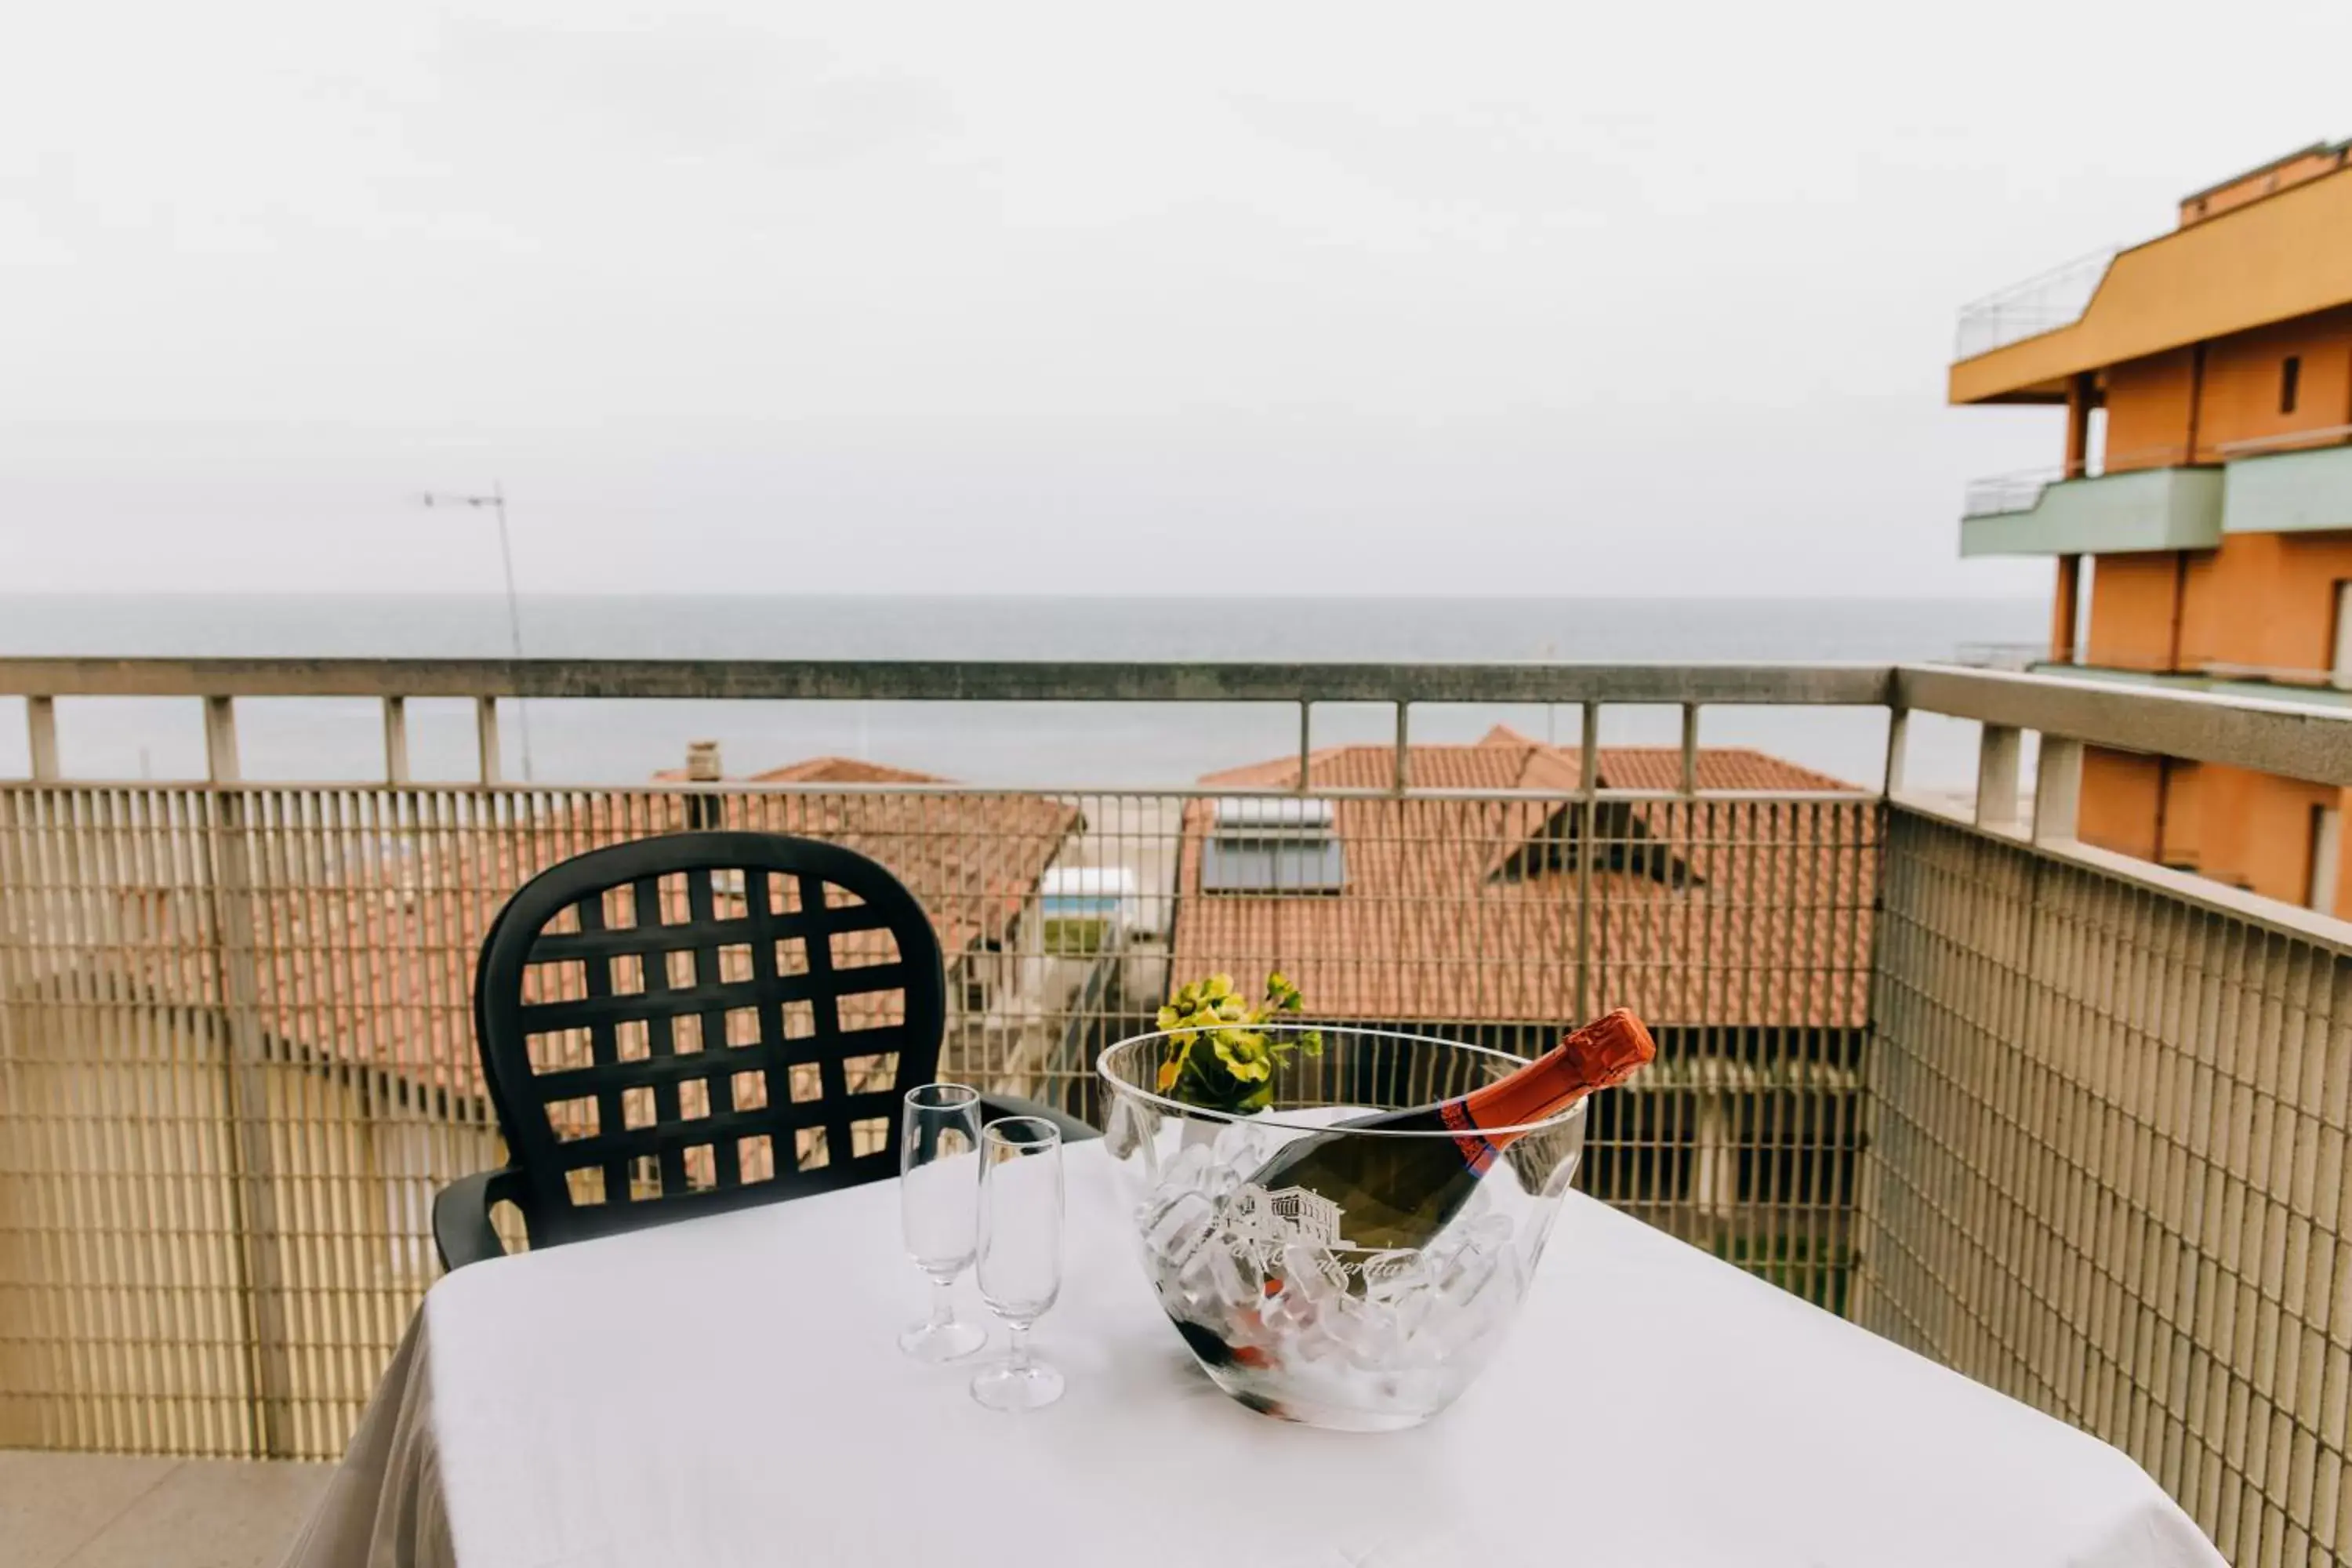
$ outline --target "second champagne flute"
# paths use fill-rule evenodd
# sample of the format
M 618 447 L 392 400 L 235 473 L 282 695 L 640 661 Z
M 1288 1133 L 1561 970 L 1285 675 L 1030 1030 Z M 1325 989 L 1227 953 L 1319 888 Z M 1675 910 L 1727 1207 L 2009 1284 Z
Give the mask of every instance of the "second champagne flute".
M 985 1330 L 955 1319 L 952 1282 L 972 1262 L 976 1249 L 981 1119 L 980 1097 L 974 1089 L 953 1083 L 929 1083 L 908 1089 L 904 1098 L 901 1190 L 902 1232 L 908 1254 L 931 1280 L 932 1307 L 929 1320 L 902 1332 L 898 1342 L 906 1354 L 930 1363 L 950 1361 L 973 1353 L 986 1342 Z
M 1019 1411 L 1047 1405 L 1062 1395 L 1065 1382 L 1059 1370 L 1031 1356 L 1027 1343 L 1028 1330 L 1055 1301 L 1061 1283 L 1064 1195 L 1060 1131 L 1053 1122 L 1026 1116 L 990 1121 L 982 1131 L 978 1277 L 983 1301 L 1010 1329 L 1010 1352 L 1003 1360 L 982 1369 L 971 1386 L 975 1400 L 994 1410 Z

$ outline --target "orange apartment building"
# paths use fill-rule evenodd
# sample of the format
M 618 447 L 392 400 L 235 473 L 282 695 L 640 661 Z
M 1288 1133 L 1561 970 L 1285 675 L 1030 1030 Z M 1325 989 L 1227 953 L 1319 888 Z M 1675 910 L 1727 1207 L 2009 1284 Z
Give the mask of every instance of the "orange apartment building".
M 2175 230 L 2141 245 L 2071 264 L 1967 309 L 1948 382 L 1952 404 L 2054 404 L 2066 408 L 2063 460 L 2052 471 L 1972 485 L 1961 528 L 1963 555 L 2041 554 L 2055 560 L 2050 664 L 2079 676 L 2210 688 L 2298 700 L 2352 701 L 2352 142 L 2308 148 L 2183 199 Z M 2084 840 L 2352 919 L 2352 843 L 2341 827 L 2350 792 L 2179 759 L 2094 750 L 2084 758 L 2079 833 Z

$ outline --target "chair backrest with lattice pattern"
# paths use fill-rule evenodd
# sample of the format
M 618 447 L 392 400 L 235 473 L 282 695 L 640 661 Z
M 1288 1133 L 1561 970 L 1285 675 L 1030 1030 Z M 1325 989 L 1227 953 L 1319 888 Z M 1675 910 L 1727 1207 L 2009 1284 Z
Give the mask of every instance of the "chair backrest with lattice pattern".
M 536 1246 L 897 1175 L 901 1089 L 932 1079 L 944 1026 L 944 984 L 937 937 L 916 899 L 878 863 L 833 844 L 752 832 L 698 832 L 651 838 L 583 854 L 541 872 L 517 892 L 495 921 L 478 964 L 475 1012 L 480 1058 L 513 1164 L 524 1173 L 526 1220 Z

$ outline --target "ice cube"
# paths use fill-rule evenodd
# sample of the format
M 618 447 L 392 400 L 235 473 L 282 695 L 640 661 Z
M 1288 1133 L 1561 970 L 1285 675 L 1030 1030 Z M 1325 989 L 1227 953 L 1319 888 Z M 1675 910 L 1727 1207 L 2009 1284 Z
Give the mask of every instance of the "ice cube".
M 1345 1344 L 1319 1321 L 1305 1328 L 1284 1344 L 1284 1362 L 1312 1363 L 1346 1358 Z
M 1171 1269 L 1174 1299 L 1189 1316 L 1215 1321 L 1218 1298 L 1214 1275 L 1214 1258 L 1223 1249 L 1213 1239 L 1197 1247 Z
M 1264 1164 L 1272 1152 L 1272 1131 L 1247 1121 L 1235 1121 L 1223 1125 L 1216 1133 L 1213 1146 L 1216 1163 L 1234 1172 L 1237 1179 L 1254 1172 Z
M 1413 1359 L 1446 1360 L 1474 1350 L 1483 1354 L 1510 1321 L 1526 1289 L 1526 1272 L 1515 1249 L 1504 1248 L 1494 1252 L 1465 1255 L 1438 1283 L 1427 1316 L 1412 1338 Z
M 1214 1166 L 1211 1150 L 1204 1144 L 1195 1143 L 1179 1149 L 1162 1168 L 1157 1185 L 1161 1191 L 1197 1191 L 1204 1187 Z
M 1212 1163 L 1202 1179 L 1201 1189 L 1221 1207 L 1230 1202 L 1242 1184 L 1244 1172 L 1232 1165 Z
M 1215 1256 L 1215 1281 L 1220 1298 L 1230 1306 L 1237 1308 L 1255 1308 L 1265 1300 L 1265 1274 L 1255 1250 L 1246 1245 L 1223 1245 L 1204 1249 Z
M 1378 1309 L 1393 1328 L 1401 1342 L 1416 1333 L 1438 1300 L 1436 1292 L 1425 1278 L 1416 1278 L 1385 1289 L 1377 1297 L 1369 1299 L 1369 1304 Z
M 1322 1317 L 1320 1326 L 1339 1345 L 1352 1363 L 1366 1370 L 1381 1370 L 1396 1361 L 1402 1351 L 1405 1331 L 1390 1304 L 1343 1296 Z
M 1319 1303 L 1346 1295 L 1349 1273 L 1329 1249 L 1294 1240 L 1285 1245 L 1281 1257 L 1281 1272 L 1287 1289 L 1297 1290 L 1305 1299 Z
M 1181 1267 L 1217 1229 L 1215 1208 L 1206 1196 L 1194 1191 L 1181 1191 L 1149 1205 L 1141 1221 L 1146 1246 L 1153 1260 L 1169 1269 Z
M 1498 1255 L 1493 1252 L 1463 1247 L 1435 1260 L 1429 1283 L 1440 1300 L 1452 1301 L 1465 1300 L 1475 1295 L 1496 1268 Z
M 1284 1279 L 1280 1282 L 1280 1289 L 1265 1301 L 1260 1310 L 1260 1316 L 1268 1331 L 1277 1335 L 1286 1335 L 1309 1327 L 1318 1315 L 1319 1301 L 1307 1290 Z
M 1265 1299 L 1263 1272 L 1247 1247 L 1221 1235 L 1196 1248 L 1182 1265 L 1177 1281 L 1188 1301 L 1200 1310 L 1224 1314 L 1243 1309 L 1257 1307 Z
M 1475 1251 L 1491 1251 L 1511 1245 L 1517 1229 L 1509 1216 L 1496 1213 L 1486 1213 L 1465 1222 L 1458 1222 L 1462 1247 Z

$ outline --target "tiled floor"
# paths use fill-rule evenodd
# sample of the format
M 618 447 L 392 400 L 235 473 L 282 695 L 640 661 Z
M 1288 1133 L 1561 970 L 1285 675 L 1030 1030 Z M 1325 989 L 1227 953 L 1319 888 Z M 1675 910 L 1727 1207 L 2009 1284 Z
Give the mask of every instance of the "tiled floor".
M 195 1460 L 0 1450 L 0 1568 L 274 1568 L 327 1481 L 331 1465 Z

